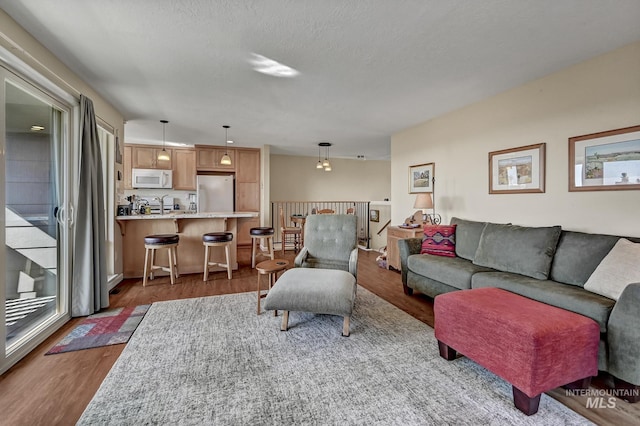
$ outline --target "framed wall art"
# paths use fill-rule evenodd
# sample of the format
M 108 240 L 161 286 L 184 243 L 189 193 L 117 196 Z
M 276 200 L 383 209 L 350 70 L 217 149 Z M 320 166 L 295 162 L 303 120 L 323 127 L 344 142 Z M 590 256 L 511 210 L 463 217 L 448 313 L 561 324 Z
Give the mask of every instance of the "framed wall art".
M 375 209 L 374 210 L 370 210 L 370 221 L 373 222 L 379 222 L 379 210 Z
M 409 166 L 409 194 L 422 193 L 429 193 L 433 192 L 434 172 L 435 163 L 428 163 L 424 164 Z
M 635 126 L 569 138 L 569 191 L 624 190 L 640 189 L 640 126 Z
M 531 145 L 491 152 L 489 154 L 489 193 L 494 194 L 517 193 L 545 193 L 545 157 L 546 143 Z

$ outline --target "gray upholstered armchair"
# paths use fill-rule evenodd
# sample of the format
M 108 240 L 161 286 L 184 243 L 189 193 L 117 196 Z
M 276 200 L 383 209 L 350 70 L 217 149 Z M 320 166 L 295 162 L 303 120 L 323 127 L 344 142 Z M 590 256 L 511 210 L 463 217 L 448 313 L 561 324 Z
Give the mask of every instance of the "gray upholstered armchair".
M 304 246 L 301 251 L 296 257 L 294 263 L 296 267 L 303 267 L 344 270 L 349 272 L 357 279 L 357 259 L 358 255 L 357 238 L 357 219 L 356 215 L 336 214 L 327 214 L 319 215 L 309 215 L 306 219 L 304 233 Z

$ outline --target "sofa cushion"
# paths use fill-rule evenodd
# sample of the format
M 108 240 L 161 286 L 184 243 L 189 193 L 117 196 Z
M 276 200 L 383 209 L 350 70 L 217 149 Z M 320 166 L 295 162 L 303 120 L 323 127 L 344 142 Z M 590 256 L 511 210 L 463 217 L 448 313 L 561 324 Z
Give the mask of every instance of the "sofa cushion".
M 461 258 L 473 261 L 476 253 L 482 232 L 487 223 L 467 220 L 454 217 L 451 220 L 451 225 L 456 225 L 456 255 Z
M 640 244 L 633 243 L 624 238 L 620 238 L 611 250 L 600 263 L 584 285 L 585 289 L 610 298 L 617 300 L 624 289 L 629 283 L 640 282 Z
M 481 271 L 491 271 L 491 269 L 475 265 L 468 260 L 457 257 L 453 258 L 423 254 L 409 256 L 407 262 L 407 266 L 409 270 L 415 273 L 459 289 L 467 289 L 471 288 L 471 278 L 474 273 Z
M 450 257 L 455 257 L 455 239 L 456 225 L 432 225 L 423 227 L 423 237 L 420 254 L 429 254 Z
M 588 291 L 577 286 L 568 285 L 549 280 L 538 280 L 526 276 L 502 272 L 482 272 L 474 275 L 472 279 L 472 288 L 493 287 L 501 288 L 544 303 L 577 313 L 593 319 L 599 324 L 601 332 L 606 332 L 609 316 L 615 304 L 614 300 L 605 297 Z
M 549 277 L 553 280 L 559 282 L 573 285 L 584 286 L 588 279 L 601 261 L 618 241 L 619 237 L 607 235 L 580 233 L 582 232 L 563 231 L 560 237 L 553 260 Z
M 508 225 L 488 223 L 483 230 L 475 257 L 473 262 L 477 265 L 483 266 L 502 271 L 524 275 L 539 279 L 547 279 L 552 261 L 561 231 L 561 226 L 545 227 L 525 227 L 514 225 Z

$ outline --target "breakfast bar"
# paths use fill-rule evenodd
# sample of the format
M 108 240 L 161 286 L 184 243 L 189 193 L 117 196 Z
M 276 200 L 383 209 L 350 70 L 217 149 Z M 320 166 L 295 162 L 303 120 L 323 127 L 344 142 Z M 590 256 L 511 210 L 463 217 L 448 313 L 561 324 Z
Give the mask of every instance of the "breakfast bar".
M 259 212 L 214 212 L 212 213 L 182 213 L 143 215 L 119 216 L 116 219 L 121 231 L 123 243 L 123 272 L 125 278 L 138 278 L 143 276 L 145 251 L 144 244 L 144 237 L 153 234 L 178 234 L 180 238 L 178 248 L 179 274 L 202 273 L 204 269 L 204 250 L 202 240 L 202 234 L 213 232 L 231 232 L 234 236 L 233 242 L 231 246 L 231 262 L 233 271 L 238 269 L 237 256 L 237 242 L 238 220 L 258 218 Z M 225 257 L 223 247 L 212 247 L 211 260 L 223 262 Z M 159 262 L 168 262 L 165 253 L 157 253 L 160 257 Z

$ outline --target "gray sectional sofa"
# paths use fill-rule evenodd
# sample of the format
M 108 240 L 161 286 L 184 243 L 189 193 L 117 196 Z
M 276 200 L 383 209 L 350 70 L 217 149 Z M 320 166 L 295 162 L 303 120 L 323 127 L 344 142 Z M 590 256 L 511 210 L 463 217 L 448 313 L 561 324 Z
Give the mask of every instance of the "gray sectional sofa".
M 451 291 L 484 287 L 498 287 L 529 298 L 592 318 L 599 324 L 601 333 L 599 356 L 599 369 L 613 375 L 617 388 L 633 389 L 619 394 L 632 402 L 638 401 L 637 394 L 640 390 L 640 297 L 640 283 L 628 285 L 617 301 L 583 289 L 585 282 L 620 238 L 615 236 L 567 231 L 558 226 L 550 227 L 525 227 L 508 224 L 498 224 L 453 218 L 451 224 L 456 226 L 455 258 L 420 253 L 422 240 L 418 238 L 399 240 L 403 288 L 408 296 L 415 290 L 432 297 Z M 640 238 L 626 238 L 639 243 Z

